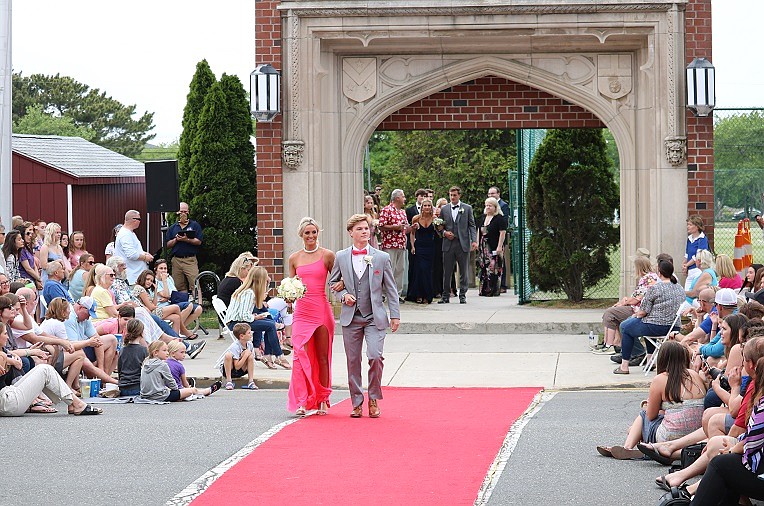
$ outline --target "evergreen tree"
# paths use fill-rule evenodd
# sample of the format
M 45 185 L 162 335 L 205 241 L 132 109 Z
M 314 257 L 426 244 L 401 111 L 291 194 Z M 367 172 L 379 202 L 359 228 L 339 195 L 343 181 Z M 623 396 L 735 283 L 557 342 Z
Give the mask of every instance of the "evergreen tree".
M 253 163 L 250 155 L 249 167 L 245 168 L 237 155 L 242 143 L 241 138 L 242 133 L 246 134 L 248 128 L 233 124 L 232 118 L 243 117 L 238 110 L 242 105 L 240 101 L 226 96 L 224 89 L 228 87 L 220 82 L 215 82 L 206 95 L 191 149 L 190 169 L 186 189 L 190 206 L 196 219 L 204 229 L 204 244 L 200 251 L 200 263 L 203 268 L 220 272 L 242 251 L 254 249 L 254 218 L 251 210 L 254 203 L 247 202 L 248 196 L 253 189 L 249 187 Z M 250 124 L 247 116 L 245 124 Z
M 602 130 L 594 129 L 549 130 L 529 168 L 526 198 L 528 225 L 532 233 L 529 245 L 529 274 L 531 283 L 546 291 L 563 291 L 571 301 L 582 301 L 585 290 L 610 274 L 609 254 L 619 240 L 619 231 L 612 223 L 614 212 L 619 203 L 619 192 L 612 175 Z
M 182 124 L 183 128 L 179 141 L 178 157 L 178 166 L 180 193 L 181 200 L 188 202 L 192 197 L 187 188 L 189 173 L 191 169 L 191 153 L 192 145 L 196 136 L 197 126 L 204 104 L 205 97 L 212 85 L 217 81 L 206 59 L 199 62 L 196 67 L 196 71 L 192 79 L 183 116 Z

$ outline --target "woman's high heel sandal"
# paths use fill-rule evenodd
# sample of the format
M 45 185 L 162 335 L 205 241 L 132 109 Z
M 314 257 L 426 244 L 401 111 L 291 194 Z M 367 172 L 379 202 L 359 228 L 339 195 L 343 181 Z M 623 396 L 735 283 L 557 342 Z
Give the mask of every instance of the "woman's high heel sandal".
M 328 402 L 325 401 L 320 403 L 319 408 L 316 414 L 319 415 L 327 415 L 328 413 Z

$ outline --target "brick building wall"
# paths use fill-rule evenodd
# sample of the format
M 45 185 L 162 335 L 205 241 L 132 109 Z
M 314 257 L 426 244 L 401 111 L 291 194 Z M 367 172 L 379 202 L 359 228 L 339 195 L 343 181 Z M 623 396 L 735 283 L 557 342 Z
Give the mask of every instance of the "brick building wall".
M 713 115 L 705 118 L 697 117 L 687 109 L 688 167 L 688 214 L 699 214 L 707 225 L 705 231 L 713 248 L 714 198 Z M 687 4 L 685 45 L 686 53 L 686 64 L 690 64 L 695 57 L 704 57 L 712 61 L 711 0 L 692 0 Z
M 282 116 L 278 115 L 272 123 L 258 123 L 256 132 L 257 146 L 258 250 L 260 265 L 266 268 L 274 279 L 280 280 L 283 262 L 283 204 L 282 195 L 283 185 L 281 155 L 282 127 Z M 255 4 L 256 63 L 261 64 L 271 63 L 277 70 L 282 70 L 281 23 L 280 13 L 276 9 L 280 2 L 276 0 L 257 0 Z

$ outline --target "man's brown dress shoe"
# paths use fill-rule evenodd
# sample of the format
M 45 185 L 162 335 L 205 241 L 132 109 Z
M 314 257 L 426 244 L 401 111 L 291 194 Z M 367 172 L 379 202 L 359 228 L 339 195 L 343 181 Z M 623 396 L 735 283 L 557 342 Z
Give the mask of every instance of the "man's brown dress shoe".
M 362 404 L 358 406 L 354 407 L 350 415 L 350 417 L 354 418 L 358 418 L 362 417 Z
M 377 402 L 378 401 L 374 399 L 370 399 L 369 402 L 369 417 L 372 418 L 377 418 L 381 415 L 381 411 L 378 406 Z

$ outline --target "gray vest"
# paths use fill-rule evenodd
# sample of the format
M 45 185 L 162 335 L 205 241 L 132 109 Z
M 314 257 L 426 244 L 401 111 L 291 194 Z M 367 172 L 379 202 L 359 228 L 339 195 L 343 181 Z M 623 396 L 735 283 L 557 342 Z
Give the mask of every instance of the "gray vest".
M 354 269 L 352 268 L 357 310 L 364 318 L 370 316 L 373 312 L 371 300 L 371 292 L 368 271 L 370 267 L 368 264 L 360 281 Z

